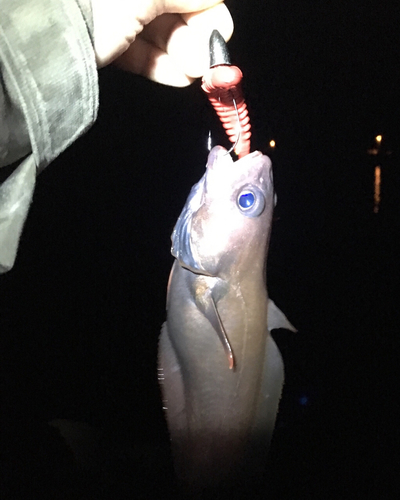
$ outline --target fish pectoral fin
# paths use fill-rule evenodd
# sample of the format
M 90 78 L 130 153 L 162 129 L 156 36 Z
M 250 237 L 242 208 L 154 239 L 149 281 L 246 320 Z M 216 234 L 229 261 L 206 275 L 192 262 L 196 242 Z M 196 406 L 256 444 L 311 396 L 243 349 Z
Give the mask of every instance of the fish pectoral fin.
M 289 330 L 293 332 L 297 332 L 297 330 L 290 322 L 285 315 L 276 305 L 271 299 L 268 299 L 268 303 L 267 326 L 269 331 L 274 329 L 283 328 Z
M 216 302 L 213 296 L 212 289 L 209 287 L 201 287 L 201 291 L 197 289 L 196 298 L 196 303 L 198 307 L 211 324 L 218 336 L 221 342 L 228 359 L 229 365 L 229 369 L 234 369 L 234 358 L 232 349 L 223 324 L 217 309 Z

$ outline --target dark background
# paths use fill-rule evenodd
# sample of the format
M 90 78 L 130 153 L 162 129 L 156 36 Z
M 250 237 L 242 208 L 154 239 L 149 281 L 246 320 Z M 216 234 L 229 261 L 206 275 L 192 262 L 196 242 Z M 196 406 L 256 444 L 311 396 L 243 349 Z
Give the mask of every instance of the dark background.
M 252 121 L 253 147 L 271 155 L 278 201 L 268 260 L 268 287 L 271 296 L 298 329 L 299 333 L 274 332 L 285 362 L 286 380 L 265 478 L 265 491 L 259 498 L 395 498 L 399 461 L 399 337 L 398 328 L 399 238 L 399 9 L 377 2 L 267 1 L 227 1 L 235 23 L 235 32 L 229 46 L 232 61 L 244 71 L 244 89 Z M 228 144 L 198 82 L 185 89 L 166 88 L 111 67 L 100 71 L 100 112 L 95 126 L 40 175 L 14 269 L 1 277 L 0 309 L 2 388 L 1 434 L 3 454 L 1 489 L 3 499 L 54 498 L 168 498 L 176 495 L 156 375 L 157 338 L 165 316 L 166 286 L 171 265 L 170 235 L 190 189 L 205 171 L 207 134 L 211 130 L 215 143 Z M 80 471 L 49 421 L 58 418 L 87 423 L 101 434 L 90 471 Z M 374 165 L 382 167 L 381 201 L 378 214 L 373 212 Z M 366 154 L 378 133 L 384 136 L 378 157 Z M 268 145 L 271 138 L 278 144 L 273 152 Z

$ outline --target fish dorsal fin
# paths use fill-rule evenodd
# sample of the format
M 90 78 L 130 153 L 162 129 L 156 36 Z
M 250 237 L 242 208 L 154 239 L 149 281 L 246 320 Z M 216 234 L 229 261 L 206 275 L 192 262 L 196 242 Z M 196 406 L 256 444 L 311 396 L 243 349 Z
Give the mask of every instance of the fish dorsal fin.
M 297 330 L 290 322 L 285 315 L 276 305 L 271 299 L 268 299 L 268 305 L 267 326 L 269 331 L 274 329 L 283 328 L 297 333 Z
M 213 294 L 212 288 L 204 284 L 203 280 L 201 280 L 201 285 L 196 288 L 196 303 L 198 307 L 211 324 L 222 344 L 224 350 L 228 358 L 229 365 L 229 369 L 233 369 L 235 364 L 234 359 L 233 352 L 222 321 L 218 312 Z

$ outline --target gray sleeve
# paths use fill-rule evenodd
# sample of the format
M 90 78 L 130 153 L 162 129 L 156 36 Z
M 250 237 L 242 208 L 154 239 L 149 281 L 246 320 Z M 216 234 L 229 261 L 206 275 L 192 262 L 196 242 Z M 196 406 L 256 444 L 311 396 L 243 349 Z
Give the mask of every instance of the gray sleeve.
M 5 272 L 13 266 L 24 221 L 28 211 L 34 188 L 36 175 L 91 126 L 96 119 L 98 106 L 98 87 L 96 61 L 91 38 L 93 32 L 90 0 L 1 0 L 0 11 L 0 168 L 13 163 L 18 166 L 0 186 L 0 272 Z

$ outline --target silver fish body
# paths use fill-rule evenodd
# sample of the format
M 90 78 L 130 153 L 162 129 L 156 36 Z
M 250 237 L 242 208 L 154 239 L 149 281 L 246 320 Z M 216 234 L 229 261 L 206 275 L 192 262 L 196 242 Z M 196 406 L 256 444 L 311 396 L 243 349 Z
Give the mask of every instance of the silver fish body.
M 272 327 L 292 327 L 285 317 L 268 298 L 266 286 L 266 260 L 274 202 L 271 160 L 256 151 L 234 163 L 224 148 L 217 146 L 210 152 L 205 175 L 193 188 L 175 227 L 172 237 L 172 252 L 176 259 L 171 272 L 167 300 L 167 321 L 163 326 L 159 346 L 159 374 L 177 477 L 188 489 L 195 490 L 234 483 L 238 478 L 250 476 L 265 456 L 273 430 L 284 379 L 282 358 L 268 330 Z

